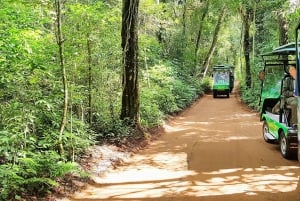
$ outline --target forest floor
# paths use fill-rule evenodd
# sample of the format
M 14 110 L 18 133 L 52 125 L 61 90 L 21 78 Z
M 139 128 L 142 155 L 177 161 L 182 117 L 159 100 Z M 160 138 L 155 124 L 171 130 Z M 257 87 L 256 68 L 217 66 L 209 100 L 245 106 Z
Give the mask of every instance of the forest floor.
M 151 140 L 133 143 L 122 148 L 110 145 L 95 146 L 83 161 L 82 165 L 92 173 L 92 182 L 78 184 L 74 185 L 83 187 L 65 198 L 56 198 L 57 201 L 94 201 L 98 200 L 125 201 L 194 201 L 198 200 L 205 201 L 293 201 L 300 201 L 300 183 L 299 179 L 300 169 L 298 159 L 288 160 L 281 157 L 278 144 L 267 144 L 262 137 L 262 124 L 257 113 L 251 110 L 242 104 L 237 93 L 233 92 L 230 98 L 213 98 L 211 94 L 203 96 L 189 108 L 180 114 L 168 120 L 164 125 L 162 130 L 158 130 Z

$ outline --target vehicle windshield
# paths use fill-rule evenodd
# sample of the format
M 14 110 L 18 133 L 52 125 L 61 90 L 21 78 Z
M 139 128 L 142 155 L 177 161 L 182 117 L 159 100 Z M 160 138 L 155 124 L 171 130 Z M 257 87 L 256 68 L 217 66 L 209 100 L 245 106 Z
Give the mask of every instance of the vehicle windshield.
M 227 71 L 218 71 L 214 73 L 214 83 L 217 84 L 228 84 L 229 82 L 229 72 Z
M 270 66 L 267 66 L 265 70 L 265 76 L 263 86 L 262 94 L 262 98 L 278 98 L 280 95 L 281 84 L 281 80 L 283 76 L 283 67 L 280 65 L 274 65 Z

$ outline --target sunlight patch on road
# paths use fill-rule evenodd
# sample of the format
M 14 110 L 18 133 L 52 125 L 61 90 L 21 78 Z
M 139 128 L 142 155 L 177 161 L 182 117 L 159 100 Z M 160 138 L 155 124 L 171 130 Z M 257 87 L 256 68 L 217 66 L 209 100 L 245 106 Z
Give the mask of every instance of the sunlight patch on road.
M 240 140 L 246 140 L 253 139 L 253 137 L 239 136 L 230 136 L 226 138 L 225 137 L 225 141 Z
M 233 133 L 229 131 L 231 129 L 227 129 L 227 127 L 232 125 L 225 122 L 226 121 L 211 122 L 201 121 L 197 122 L 191 121 L 185 121 L 178 125 L 164 125 L 164 126 L 166 133 L 168 133 L 172 134 L 177 132 L 181 132 L 185 131 L 185 133 L 181 136 L 188 137 L 195 137 L 195 136 L 200 139 L 204 142 L 215 142 L 226 141 L 241 140 L 260 139 L 261 137 L 262 136 L 252 135 L 243 136 L 243 134 Z M 235 127 L 238 128 L 247 130 L 255 125 L 259 126 L 261 124 L 260 122 L 256 123 L 250 122 L 243 122 L 241 123 L 236 123 Z M 211 126 L 214 124 L 218 124 L 223 125 L 222 129 L 215 129 L 216 127 Z
M 232 114 L 231 117 L 233 119 L 250 118 L 254 117 L 258 114 L 254 113 L 245 113 L 243 114 L 239 113 L 237 114 Z
M 232 168 L 230 169 L 221 169 L 217 171 L 207 172 L 203 172 L 203 174 L 208 174 L 209 176 L 209 174 L 213 175 L 220 174 L 224 174 L 231 173 L 243 170 L 243 168 Z
M 196 131 L 191 131 L 187 132 L 183 135 L 182 136 L 186 137 L 193 138 L 197 137 L 197 141 L 204 143 L 209 142 L 210 142 L 216 143 L 221 142 L 239 141 L 252 140 L 261 139 L 261 137 L 255 136 L 240 136 L 243 134 L 237 135 L 235 135 L 225 130 L 211 130 L 203 129 L 199 129 Z M 212 136 L 211 132 L 212 133 L 213 131 L 214 135 Z M 227 136 L 230 134 L 231 134 L 231 136 Z
M 288 192 L 296 190 L 298 181 L 298 177 L 284 176 L 285 175 L 268 174 L 264 175 L 258 174 L 251 174 L 249 175 L 245 175 L 229 177 L 214 177 L 205 181 L 197 181 L 195 186 L 191 187 L 191 191 L 186 194 L 192 196 L 209 196 L 209 195 L 213 196 L 219 195 L 238 194 L 243 193 L 248 194 L 252 194 L 256 192 L 268 192 L 273 193 L 284 192 Z
M 195 127 L 195 125 L 210 125 L 214 123 L 212 122 L 206 122 L 196 121 L 198 122 L 190 121 L 187 121 L 183 122 L 183 125 L 193 125 L 191 126 Z
M 300 169 L 300 167 L 296 166 L 281 166 L 273 168 L 271 168 L 266 166 L 262 166 L 258 168 L 255 168 L 255 170 L 262 171 L 271 170 L 275 171 L 278 170 L 282 171 L 293 170 Z
M 249 169 L 249 168 L 244 169 L 242 168 L 226 169 L 210 172 L 203 172 L 202 174 L 212 176 L 202 180 L 198 180 L 197 177 L 196 172 L 190 171 L 175 171 L 163 169 L 159 169 L 152 167 L 143 167 L 141 170 L 133 169 L 123 172 L 120 178 L 120 174 L 116 173 L 115 177 L 105 178 L 96 182 L 101 186 L 101 191 L 97 191 L 92 188 L 87 188 L 84 195 L 77 194 L 78 197 L 86 196 L 90 199 L 96 198 L 99 199 L 132 199 L 153 198 L 157 198 L 175 196 L 190 196 L 195 197 L 210 196 L 229 195 L 236 194 L 255 195 L 260 192 L 277 193 L 290 192 L 296 190 L 299 178 L 296 173 L 288 174 L 272 173 L 274 168 L 267 169 L 263 172 L 255 170 L 258 168 Z M 287 170 L 288 167 L 283 168 L 279 167 L 279 171 L 282 169 Z M 296 167 L 291 166 L 290 169 L 295 169 Z M 158 157 L 161 161 L 163 158 Z
M 198 172 L 188 169 L 187 164 L 187 154 L 183 152 L 178 153 L 170 152 L 161 152 L 161 153 L 142 155 L 137 155 L 132 158 L 131 165 L 120 167 L 112 172 L 107 176 L 95 177 L 96 186 L 90 186 L 83 192 L 76 193 L 73 198 L 79 197 L 89 199 L 127 199 L 132 200 L 137 199 L 171 197 L 181 196 L 202 197 L 238 194 L 255 195 L 261 192 L 276 193 L 291 192 L 296 190 L 298 185 L 299 177 L 296 173 L 300 167 L 296 166 L 285 166 L 271 167 L 263 166 L 251 168 L 233 168 L 223 169 L 207 172 Z M 205 178 L 200 180 L 199 178 Z
M 299 167 L 295 166 L 284 166 L 276 168 L 268 168 L 264 166 L 259 168 L 246 168 L 222 169 L 217 171 L 207 172 L 203 172 L 203 174 L 214 176 L 204 181 L 196 181 L 195 184 L 197 184 L 189 189 L 193 189 L 186 195 L 193 196 L 201 196 L 235 194 L 239 194 L 244 193 L 248 195 L 254 195 L 258 192 L 278 193 L 295 191 L 297 188 L 299 177 L 295 172 L 283 173 L 284 174 L 276 173 L 277 174 L 271 172 L 275 171 L 283 171 L 299 169 Z
M 181 131 L 186 129 L 184 127 L 183 129 L 181 125 L 177 126 L 173 126 L 166 124 L 163 126 L 165 130 L 165 132 L 171 133 L 172 132 L 176 132 Z
M 184 152 L 177 153 L 161 152 L 161 153 L 150 155 L 136 155 L 130 163 L 135 165 L 132 167 L 128 166 L 121 167 L 109 174 L 109 177 L 94 177 L 95 182 L 100 183 L 140 182 L 156 181 L 171 180 L 176 180 L 180 178 L 197 174 L 193 171 L 188 170 L 187 161 L 187 154 Z M 123 174 L 120 178 L 120 171 Z
M 131 166 L 123 166 L 109 173 L 107 177 L 103 176 L 96 176 L 93 178 L 97 185 L 86 188 L 84 192 L 77 192 L 74 196 L 74 198 L 78 197 L 90 199 L 110 199 L 114 198 L 121 199 L 132 199 L 149 197 L 150 198 L 161 197 L 165 195 L 171 195 L 175 192 L 185 191 L 187 187 L 192 184 L 188 181 L 184 180 L 184 178 L 195 176 L 197 172 L 188 169 L 187 162 L 187 154 L 184 152 L 177 153 L 169 152 L 158 153 L 149 155 L 136 155 L 131 160 Z M 101 189 L 101 191 L 97 190 L 98 185 Z
M 164 126 L 165 132 L 170 133 L 174 132 L 183 131 L 189 128 L 195 128 L 195 126 L 199 125 L 208 126 L 212 124 L 211 122 L 195 122 L 189 121 L 185 121 L 177 125 L 172 125 L 164 124 Z

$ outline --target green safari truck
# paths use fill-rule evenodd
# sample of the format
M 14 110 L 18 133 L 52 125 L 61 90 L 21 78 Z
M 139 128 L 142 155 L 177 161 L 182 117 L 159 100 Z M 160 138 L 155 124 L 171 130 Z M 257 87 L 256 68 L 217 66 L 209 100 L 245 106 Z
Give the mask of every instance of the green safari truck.
M 291 114 L 292 110 L 286 105 L 283 93 L 284 89 L 284 83 L 286 79 L 290 79 L 291 77 L 289 70 L 288 70 L 290 66 L 295 66 L 295 59 L 290 59 L 295 55 L 296 49 L 295 43 L 291 43 L 277 48 L 270 52 L 262 55 L 264 67 L 259 76 L 261 81 L 260 108 L 260 119 L 263 123 L 262 130 L 263 139 L 269 143 L 279 143 L 281 155 L 288 159 L 294 156 L 297 152 L 297 127 L 291 126 Z M 279 110 L 274 110 L 276 104 L 279 104 Z
M 213 88 L 212 86 L 213 93 L 213 97 L 215 98 L 219 95 L 226 95 L 228 99 L 233 88 L 234 78 L 232 70 L 233 68 L 232 66 L 222 65 L 218 65 L 213 67 Z

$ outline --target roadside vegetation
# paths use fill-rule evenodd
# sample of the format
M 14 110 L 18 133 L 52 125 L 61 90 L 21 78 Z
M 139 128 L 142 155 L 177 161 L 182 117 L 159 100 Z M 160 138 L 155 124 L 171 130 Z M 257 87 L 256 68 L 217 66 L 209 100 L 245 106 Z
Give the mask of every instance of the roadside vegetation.
M 66 1 L 56 0 L 1 0 L 0 5 L 0 190 L 0 200 L 24 200 L 28 196 L 44 197 L 59 185 L 58 181 L 66 175 L 73 174 L 83 178 L 87 176 L 79 167 L 77 163 L 84 152 L 93 144 L 118 143 L 137 137 L 133 127 L 125 119 L 121 118 L 123 85 L 122 80 L 123 70 L 123 54 L 121 46 L 122 1 L 70 0 Z M 160 126 L 168 115 L 178 113 L 202 95 L 210 91 L 211 85 L 211 66 L 226 63 L 235 66 L 236 79 L 240 81 L 239 90 L 244 102 L 254 109 L 258 109 L 260 82 L 257 75 L 261 67 L 259 54 L 277 47 L 280 36 L 278 28 L 288 24 L 291 28 L 285 33 L 293 39 L 293 28 L 298 21 L 300 15 L 294 4 L 284 1 L 239 1 L 233 0 L 219 1 L 164 1 L 144 0 L 139 2 L 138 31 L 139 101 L 138 122 L 143 131 Z

